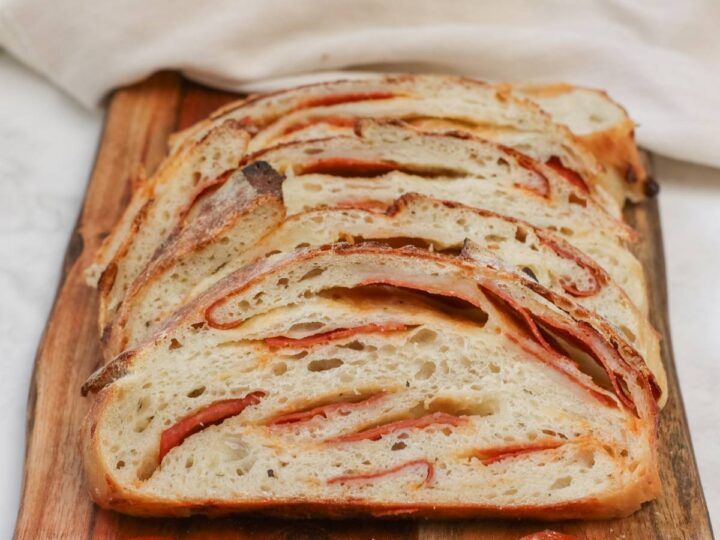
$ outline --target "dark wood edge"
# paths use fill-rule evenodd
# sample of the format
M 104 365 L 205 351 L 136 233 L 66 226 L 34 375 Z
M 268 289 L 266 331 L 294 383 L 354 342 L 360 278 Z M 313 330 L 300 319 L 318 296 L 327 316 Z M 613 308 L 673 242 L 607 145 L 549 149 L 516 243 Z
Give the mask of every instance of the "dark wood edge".
M 689 460 L 697 480 L 701 505 L 704 509 L 704 518 L 710 538 L 714 538 L 709 511 L 702 484 L 702 478 L 699 472 L 692 439 L 677 371 L 669 315 L 669 300 L 663 230 L 659 203 L 656 195 L 653 201 L 645 205 L 655 231 L 652 244 L 654 255 L 656 275 L 655 287 L 650 293 L 658 296 L 657 303 L 663 313 L 658 313 L 655 309 L 650 315 L 651 323 L 666 340 L 662 345 L 664 350 L 663 359 L 669 359 L 664 364 L 669 384 L 669 392 L 674 393 L 678 415 L 682 420 L 681 429 L 687 441 Z M 649 171 L 654 171 L 654 156 L 648 152 Z M 662 411 L 659 420 L 662 422 Z

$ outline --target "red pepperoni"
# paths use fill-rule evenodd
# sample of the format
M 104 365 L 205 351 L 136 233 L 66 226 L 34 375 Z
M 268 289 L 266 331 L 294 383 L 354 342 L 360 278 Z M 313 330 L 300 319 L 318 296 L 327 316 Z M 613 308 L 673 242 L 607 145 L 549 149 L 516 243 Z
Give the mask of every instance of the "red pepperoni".
M 565 443 L 562 441 L 545 441 L 541 442 L 521 445 L 514 445 L 477 450 L 475 453 L 484 465 L 489 465 L 507 459 L 530 453 L 558 448 Z
M 327 418 L 328 414 L 333 412 L 337 412 L 341 414 L 351 412 L 352 410 L 366 406 L 386 395 L 386 392 L 379 392 L 364 400 L 356 402 L 346 402 L 334 403 L 317 407 L 304 411 L 300 411 L 279 416 L 268 423 L 268 425 L 280 425 L 293 424 L 308 421 L 315 417 Z
M 362 101 L 368 101 L 394 98 L 396 94 L 389 92 L 354 92 L 352 93 L 345 93 L 325 95 L 309 98 L 302 101 L 298 104 L 295 110 L 298 110 L 315 107 L 325 107 L 329 106 Z
M 434 477 L 434 467 L 432 463 L 425 459 L 417 459 L 386 470 L 377 472 L 352 475 L 343 475 L 332 478 L 327 481 L 328 484 L 355 482 L 366 482 L 397 473 L 404 469 L 419 466 L 425 467 L 427 472 L 423 481 L 423 485 L 427 486 L 431 483 Z
M 545 164 L 554 170 L 572 184 L 580 189 L 583 193 L 589 193 L 589 187 L 583 178 L 576 172 L 565 166 L 557 156 L 554 156 L 547 160 Z
M 398 164 L 392 161 L 384 160 L 371 160 L 341 157 L 331 157 L 318 159 L 310 162 L 297 169 L 298 174 L 325 174 L 342 177 L 373 177 L 382 175 L 401 168 Z
M 357 334 L 379 332 L 401 331 L 406 329 L 406 325 L 399 323 L 385 323 L 383 324 L 371 324 L 350 328 L 342 328 L 323 333 L 313 335 L 302 338 L 290 338 L 282 336 L 266 338 L 263 340 L 267 345 L 273 348 L 303 348 L 347 338 Z
M 265 392 L 257 391 L 247 394 L 244 398 L 218 401 L 184 418 L 171 427 L 163 431 L 160 440 L 159 459 L 161 463 L 167 453 L 175 447 L 179 445 L 189 436 L 200 431 L 208 426 L 220 423 L 230 417 L 238 415 L 247 407 L 259 403 Z
M 397 421 L 355 433 L 344 435 L 327 440 L 328 443 L 334 443 L 353 442 L 363 440 L 378 440 L 383 436 L 393 432 L 405 429 L 423 429 L 429 426 L 439 424 L 445 424 L 455 426 L 463 424 L 466 419 L 445 413 L 438 412 L 420 418 Z

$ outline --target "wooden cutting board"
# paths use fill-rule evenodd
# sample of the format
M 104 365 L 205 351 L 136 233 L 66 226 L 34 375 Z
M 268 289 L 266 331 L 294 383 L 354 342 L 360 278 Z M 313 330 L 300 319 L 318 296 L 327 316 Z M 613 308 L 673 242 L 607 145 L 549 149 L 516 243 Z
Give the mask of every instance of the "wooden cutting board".
M 97 304 L 95 291 L 84 284 L 82 273 L 95 250 L 121 214 L 130 197 L 131 184 L 141 166 L 152 172 L 164 155 L 168 134 L 191 124 L 237 96 L 192 84 L 173 73 L 160 73 L 143 82 L 116 92 L 110 103 L 103 134 L 81 214 L 68 246 L 60 288 L 37 354 L 29 396 L 27 419 L 27 446 L 22 497 L 15 536 L 24 539 L 152 539 L 363 538 L 394 538 L 398 539 L 473 538 L 513 539 L 548 527 L 586 539 L 712 539 L 712 533 L 695 462 L 674 365 L 668 324 L 665 268 L 657 199 L 626 209 L 626 219 L 643 235 L 636 252 L 648 272 L 652 322 L 663 335 L 663 359 L 667 368 L 670 397 L 660 422 L 660 465 L 664 495 L 629 518 L 617 521 L 544 523 L 465 520 L 452 522 L 356 520 L 350 521 L 294 521 L 260 517 L 169 519 L 143 519 L 124 516 L 95 507 L 86 494 L 76 433 L 89 403 L 80 396 L 80 385 L 97 366 L 100 359 L 96 322 Z

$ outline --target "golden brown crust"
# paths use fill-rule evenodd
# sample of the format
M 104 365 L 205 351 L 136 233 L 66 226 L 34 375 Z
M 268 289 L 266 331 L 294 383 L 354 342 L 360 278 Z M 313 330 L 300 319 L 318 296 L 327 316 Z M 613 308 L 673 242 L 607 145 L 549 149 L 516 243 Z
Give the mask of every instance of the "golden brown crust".
M 124 239 L 119 246 L 114 257 L 109 262 L 100 277 L 98 284 L 99 307 L 98 318 L 98 326 L 101 332 L 102 339 L 105 339 L 106 328 L 112 316 L 112 310 L 110 306 L 110 300 L 112 291 L 114 287 L 121 262 L 129 249 L 141 225 L 145 220 L 149 209 L 154 200 L 148 195 L 145 203 L 134 217 Z
M 125 209 L 121 217 L 104 240 L 94 257 L 94 263 L 100 267 L 100 271 L 104 271 L 108 264 L 117 257 L 118 251 L 128 244 L 127 236 L 131 231 L 133 226 L 139 219 L 138 214 L 147 211 L 148 204 L 153 194 L 155 185 L 159 179 L 169 175 L 186 157 L 186 151 L 166 156 L 158 167 L 154 175 L 150 178 L 145 178 L 145 169 L 140 169 L 139 173 L 142 177 L 134 178 L 132 182 L 132 200 Z M 113 251 L 113 245 L 117 246 Z
M 215 136 L 221 136 L 226 133 L 236 133 L 249 139 L 249 136 L 237 122 L 231 120 L 221 123 L 198 140 L 184 146 L 181 150 L 166 157 L 152 177 L 141 183 L 133 194 L 133 200 L 122 217 L 104 241 L 94 260 L 95 271 L 103 274 L 112 263 L 116 266 L 112 279 L 106 279 L 100 295 L 99 327 L 102 332 L 111 320 L 117 306 L 111 307 L 110 301 L 118 269 L 123 263 L 123 259 L 132 245 L 141 227 L 145 226 L 148 215 L 155 202 L 154 198 L 157 186 L 173 180 L 181 168 L 195 151 L 201 151 L 203 145 Z
M 638 200 L 652 194 L 648 190 L 649 179 L 636 144 L 634 136 L 635 124 L 627 117 L 622 124 L 617 124 L 612 128 L 604 131 L 578 136 L 580 142 L 608 168 L 612 168 L 625 184 L 625 188 L 632 200 Z
M 636 201 L 653 194 L 648 175 L 635 141 L 635 123 L 631 120 L 624 107 L 612 99 L 606 91 L 561 83 L 550 84 L 522 85 L 522 92 L 540 98 L 549 98 L 579 90 L 596 93 L 615 106 L 624 114 L 621 122 L 614 124 L 611 128 L 586 134 L 577 135 L 578 140 L 607 168 L 611 168 L 624 185 L 626 191 L 625 195 Z
M 474 518 L 533 519 L 543 521 L 552 521 L 570 519 L 612 519 L 625 517 L 640 509 L 643 503 L 657 497 L 659 493 L 650 490 L 648 484 L 640 488 L 631 488 L 625 493 L 605 498 L 594 498 L 553 505 L 521 506 L 464 505 L 427 503 L 423 504 L 385 504 L 361 501 L 343 502 L 335 500 L 321 501 L 309 501 L 286 499 L 247 502 L 243 501 L 230 502 L 214 500 L 178 503 L 123 495 L 111 488 L 106 492 L 100 491 L 96 497 L 95 485 L 91 486 L 91 495 L 96 503 L 104 508 L 138 516 L 173 517 L 185 517 L 196 514 L 201 514 L 216 517 L 225 515 L 250 512 L 263 515 L 292 518 L 324 517 L 329 518 L 350 518 L 354 517 L 399 518 L 465 519 Z
M 81 395 L 86 396 L 90 393 L 98 392 L 113 382 L 126 374 L 134 358 L 138 351 L 137 349 L 132 349 L 124 352 L 115 357 L 112 362 L 100 368 L 90 375 L 81 388 Z

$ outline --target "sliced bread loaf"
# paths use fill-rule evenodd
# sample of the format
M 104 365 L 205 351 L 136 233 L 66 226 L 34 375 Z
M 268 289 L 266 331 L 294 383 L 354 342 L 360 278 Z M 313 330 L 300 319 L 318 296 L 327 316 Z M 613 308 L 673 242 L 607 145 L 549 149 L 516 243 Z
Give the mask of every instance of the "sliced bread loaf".
M 90 379 L 84 390 L 99 392 L 85 425 L 82 443 L 93 497 L 102 506 L 145 515 L 181 515 L 249 510 L 336 515 L 364 513 L 391 515 L 538 517 L 544 519 L 624 516 L 657 494 L 654 383 L 644 363 L 605 322 L 531 281 L 472 261 L 411 248 L 339 245 L 272 256 L 227 277 L 169 321 L 163 330 L 139 349 L 127 352 Z
M 155 324 L 174 311 L 184 300 L 188 292 L 204 279 L 218 272 L 227 264 L 242 257 L 245 252 L 254 248 L 266 233 L 281 222 L 285 215 L 281 189 L 282 177 L 264 162 L 256 162 L 230 174 L 224 184 L 197 205 L 156 252 L 145 268 L 129 286 L 123 302 L 114 317 L 103 329 L 103 347 L 105 355 L 110 358 L 119 353 L 139 335 L 147 335 L 153 331 Z
M 219 110 L 206 121 L 176 135 L 173 141 L 174 149 L 201 136 L 218 123 L 229 118 L 244 122 L 256 135 L 253 145 L 254 150 L 285 140 L 343 133 L 351 126 L 351 119 L 360 117 L 399 118 L 426 129 L 467 131 L 513 147 L 537 159 L 566 167 L 605 190 L 621 205 L 626 197 L 633 199 L 643 196 L 647 186 L 647 178 L 634 143 L 634 125 L 623 109 L 603 92 L 567 85 L 530 85 L 488 84 L 466 78 L 422 75 L 402 75 L 315 84 L 238 101 Z
M 668 393 L 656 334 L 646 318 L 647 299 L 642 269 L 628 248 L 637 236 L 619 217 L 624 198 L 638 198 L 646 181 L 627 114 L 603 93 L 574 87 L 489 85 L 458 77 L 392 76 L 308 86 L 249 99 L 231 105 L 175 138 L 172 152 L 154 176 L 139 183 L 125 215 L 105 243 L 87 276 L 100 284 L 104 352 L 113 359 L 89 378 L 82 392 L 95 394 L 80 439 L 92 497 L 103 507 L 140 515 L 216 514 L 253 510 L 287 515 L 486 516 L 551 519 L 624 517 L 658 494 L 656 419 Z
M 194 298 L 223 278 L 253 261 L 275 253 L 286 252 L 306 246 L 317 246 L 342 241 L 361 242 L 367 240 L 378 240 L 395 246 L 414 245 L 440 252 L 458 253 L 468 239 L 477 245 L 474 255 L 484 263 L 507 271 L 522 272 L 552 291 L 566 296 L 609 321 L 644 358 L 662 390 L 662 404 L 666 397 L 665 374 L 660 357 L 658 335 L 623 291 L 598 264 L 553 233 L 532 226 L 526 222 L 451 202 L 441 201 L 415 194 L 407 194 L 395 202 L 385 214 L 363 208 L 322 209 L 295 214 L 281 223 L 279 213 L 274 214 L 275 221 L 257 220 L 252 234 L 257 237 L 264 226 L 267 233 L 257 245 L 246 243 L 248 222 L 239 220 L 209 242 L 204 238 L 197 250 L 186 250 L 156 274 L 148 273 L 148 279 L 126 300 L 114 322 L 107 347 L 108 356 L 112 356 L 145 340 L 172 311 Z M 236 236 L 244 241 L 240 244 L 234 240 Z
M 127 209 L 96 255 L 94 262 L 86 271 L 87 280 L 92 285 L 97 284 L 100 290 L 100 329 L 104 328 L 111 319 L 130 285 L 146 266 L 156 251 L 183 220 L 189 208 L 187 201 L 192 199 L 191 194 L 197 190 L 204 191 L 209 183 L 228 170 L 236 168 L 244 155 L 249 138 L 248 134 L 234 122 L 223 122 L 204 137 L 165 160 L 153 177 L 141 183 L 134 193 Z
M 465 135 L 424 133 L 403 125 L 363 121 L 358 124 L 356 135 L 335 137 L 314 141 L 299 141 L 276 146 L 249 156 L 248 160 L 263 159 L 287 177 L 283 185 L 284 200 L 289 215 L 322 206 L 359 206 L 385 208 L 404 193 L 415 192 L 439 199 L 455 201 L 526 221 L 535 226 L 554 231 L 570 243 L 599 262 L 617 283 L 622 284 L 631 299 L 644 315 L 648 311 L 643 269 L 626 247 L 635 237 L 635 232 L 619 220 L 612 217 L 589 196 L 564 176 L 523 155 L 497 145 Z

